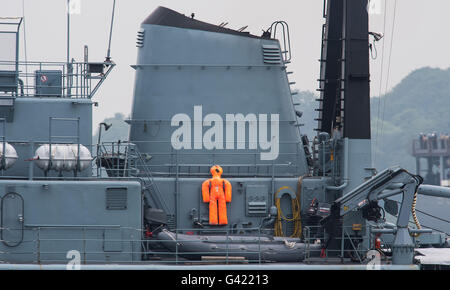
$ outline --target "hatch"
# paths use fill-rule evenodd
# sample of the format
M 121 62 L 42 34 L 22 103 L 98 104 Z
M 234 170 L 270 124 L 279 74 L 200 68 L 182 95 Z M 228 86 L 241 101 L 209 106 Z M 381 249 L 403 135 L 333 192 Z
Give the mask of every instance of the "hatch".
M 24 211 L 24 201 L 21 195 L 17 193 L 12 192 L 7 194 L 2 198 L 1 205 L 1 238 L 4 244 L 8 246 L 13 247 L 18 246 L 23 240 L 23 233 Z

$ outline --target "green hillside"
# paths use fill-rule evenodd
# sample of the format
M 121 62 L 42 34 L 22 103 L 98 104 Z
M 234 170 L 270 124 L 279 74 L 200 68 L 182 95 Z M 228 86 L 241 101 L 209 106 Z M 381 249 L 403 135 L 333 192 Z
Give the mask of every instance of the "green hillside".
M 421 133 L 450 133 L 450 69 L 444 70 L 425 67 L 412 72 L 387 94 L 381 97 L 372 97 L 371 102 L 371 119 L 374 166 L 380 170 L 395 165 L 399 165 L 415 173 L 415 159 L 411 156 L 412 142 Z M 319 104 L 313 100 L 318 97 L 313 92 L 299 92 L 295 99 L 300 105 L 296 108 L 304 113 L 300 121 L 306 125 L 302 129 L 302 133 L 313 136 L 313 129 L 317 127 L 317 121 L 313 120 L 318 116 L 314 110 Z M 380 106 L 380 113 L 377 112 Z
M 429 68 L 416 69 L 405 78 L 389 93 L 381 97 L 381 111 L 384 106 L 384 121 L 382 135 L 381 132 L 381 121 L 377 118 L 379 98 L 372 98 L 372 130 L 374 161 L 376 167 L 380 169 L 393 165 L 400 165 L 405 168 L 415 172 L 415 159 L 411 156 L 412 144 L 412 140 L 417 137 L 421 132 L 426 133 L 436 132 L 439 133 L 450 133 L 450 69 L 445 70 Z M 378 140 L 376 142 L 377 119 L 379 127 Z M 379 118 L 382 119 L 382 113 Z M 375 149 L 375 142 L 377 145 Z

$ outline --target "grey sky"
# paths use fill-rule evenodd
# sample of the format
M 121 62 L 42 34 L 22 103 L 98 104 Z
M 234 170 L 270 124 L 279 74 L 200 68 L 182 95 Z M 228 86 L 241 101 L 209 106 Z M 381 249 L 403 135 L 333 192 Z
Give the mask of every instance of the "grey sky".
M 116 15 L 112 45 L 112 57 L 117 66 L 94 99 L 101 105 L 94 108 L 94 125 L 117 112 L 130 113 L 133 92 L 134 70 L 129 66 L 136 62 L 136 32 L 142 20 L 158 6 L 165 6 L 187 15 L 194 11 L 197 19 L 212 23 L 230 22 L 227 27 L 237 29 L 249 24 L 247 31 L 258 35 L 275 20 L 286 20 L 290 25 L 293 59 L 289 69 L 295 71 L 291 79 L 300 90 L 316 90 L 319 73 L 319 66 L 322 17 L 323 0 L 280 0 L 276 1 L 256 0 L 239 1 L 235 0 L 220 1 L 208 0 L 167 0 L 163 1 L 145 0 L 117 0 Z M 450 66 L 448 30 L 450 26 L 450 0 L 397 0 L 396 21 L 388 89 L 396 84 L 412 70 L 425 66 L 445 68 Z M 64 61 L 66 53 L 66 0 L 24 0 L 25 4 L 27 46 L 28 60 L 43 61 Z M 82 61 L 83 48 L 85 44 L 89 45 L 90 60 L 102 61 L 106 55 L 112 0 L 81 0 L 81 14 L 71 16 L 71 57 Z M 384 62 L 385 66 L 381 92 L 385 91 L 393 15 L 394 0 L 387 0 L 387 6 Z M 371 61 L 372 87 L 372 95 L 379 95 L 383 41 L 377 44 L 378 58 Z M 0 16 L 22 16 L 22 0 L 0 0 Z M 383 32 L 383 6 L 379 15 L 371 15 L 370 29 L 375 32 Z M 383 5 L 385 0 L 378 0 Z M 21 60 L 24 55 L 22 49 Z M 23 49 L 23 37 L 21 43 Z

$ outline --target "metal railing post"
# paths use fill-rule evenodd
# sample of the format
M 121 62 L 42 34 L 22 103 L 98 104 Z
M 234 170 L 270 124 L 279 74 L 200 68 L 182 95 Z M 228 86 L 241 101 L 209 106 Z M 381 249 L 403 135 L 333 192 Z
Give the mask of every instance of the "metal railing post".
M 83 237 L 83 256 L 84 264 L 86 264 L 86 240 L 85 231 L 85 227 L 82 227 Z
M 262 261 L 261 260 L 261 228 L 258 228 L 258 261 L 260 265 Z
M 37 261 L 39 265 L 41 263 L 40 250 L 40 227 L 38 227 L 37 238 Z
M 358 250 L 355 246 L 351 238 L 348 233 L 344 230 L 344 233 L 348 238 L 353 249 L 354 249 L 357 256 L 360 262 L 361 264 L 362 262 L 362 260 L 358 252 Z
M 33 173 L 34 167 L 34 162 L 32 161 L 30 161 L 29 166 L 29 180 L 31 180 L 33 179 L 34 171 Z M 33 141 L 29 141 L 30 151 L 30 156 L 33 156 L 34 152 L 34 143 Z
M 50 169 L 52 166 L 52 150 L 51 152 L 52 146 L 52 117 L 49 117 L 49 154 L 48 167 L 46 171 L 50 170 Z
M 229 241 L 230 243 L 229 238 L 229 229 L 227 229 L 226 234 L 227 232 L 226 237 L 226 264 L 229 264 Z
M 78 117 L 76 121 L 77 123 L 77 163 L 76 167 L 75 174 L 80 170 L 80 117 Z
M 306 242 L 306 248 L 305 257 L 306 259 L 305 261 L 308 265 L 310 262 L 310 241 L 311 237 L 310 234 L 310 230 L 309 226 L 307 226 L 305 227 L 307 239 Z
M 3 144 L 2 153 L 1 163 L 2 173 L 6 165 L 6 159 L 5 155 L 6 151 L 6 119 L 4 118 L 0 118 L 0 122 L 2 122 L 2 127 L 3 131 L 2 134 L 2 146 Z
M 344 242 L 345 238 L 344 233 L 344 225 L 342 226 L 341 237 L 341 263 L 345 262 L 344 261 Z
M 176 252 L 175 250 L 176 256 L 175 254 L 176 264 L 178 264 L 178 230 L 176 227 L 176 231 L 175 235 L 176 234 L 175 240 Z

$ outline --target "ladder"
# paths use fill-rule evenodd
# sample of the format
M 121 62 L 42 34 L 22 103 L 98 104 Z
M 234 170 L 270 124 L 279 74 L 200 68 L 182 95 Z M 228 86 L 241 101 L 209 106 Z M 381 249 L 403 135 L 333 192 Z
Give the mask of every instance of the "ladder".
M 297 92 L 293 92 L 291 86 L 297 83 L 289 80 L 289 75 L 294 73 L 291 71 L 287 71 L 287 65 L 291 63 L 292 53 L 291 54 L 290 35 L 289 28 L 288 24 L 284 21 L 277 21 L 273 23 L 269 29 L 272 35 L 273 33 L 273 38 L 277 38 L 277 31 L 281 28 L 282 35 L 279 40 L 280 42 L 280 46 L 282 47 L 281 52 L 282 60 L 285 67 L 286 78 L 290 89 L 291 99 L 294 111 L 296 106 L 300 105 L 300 103 L 296 103 L 293 97 L 299 93 Z M 298 128 L 300 135 L 301 133 L 299 128 L 305 124 L 299 123 L 299 118 L 295 117 L 295 126 Z
M 147 202 L 152 201 L 156 207 L 161 209 L 168 213 L 169 209 L 163 199 L 162 200 L 161 192 L 155 181 L 152 173 L 143 156 L 134 144 L 130 144 L 126 149 L 130 151 L 129 154 L 134 158 L 128 158 L 134 160 L 133 165 L 135 170 L 131 170 L 130 172 L 135 172 L 136 177 L 138 177 L 142 180 L 143 186 L 142 190 L 144 194 L 144 198 L 146 198 Z

